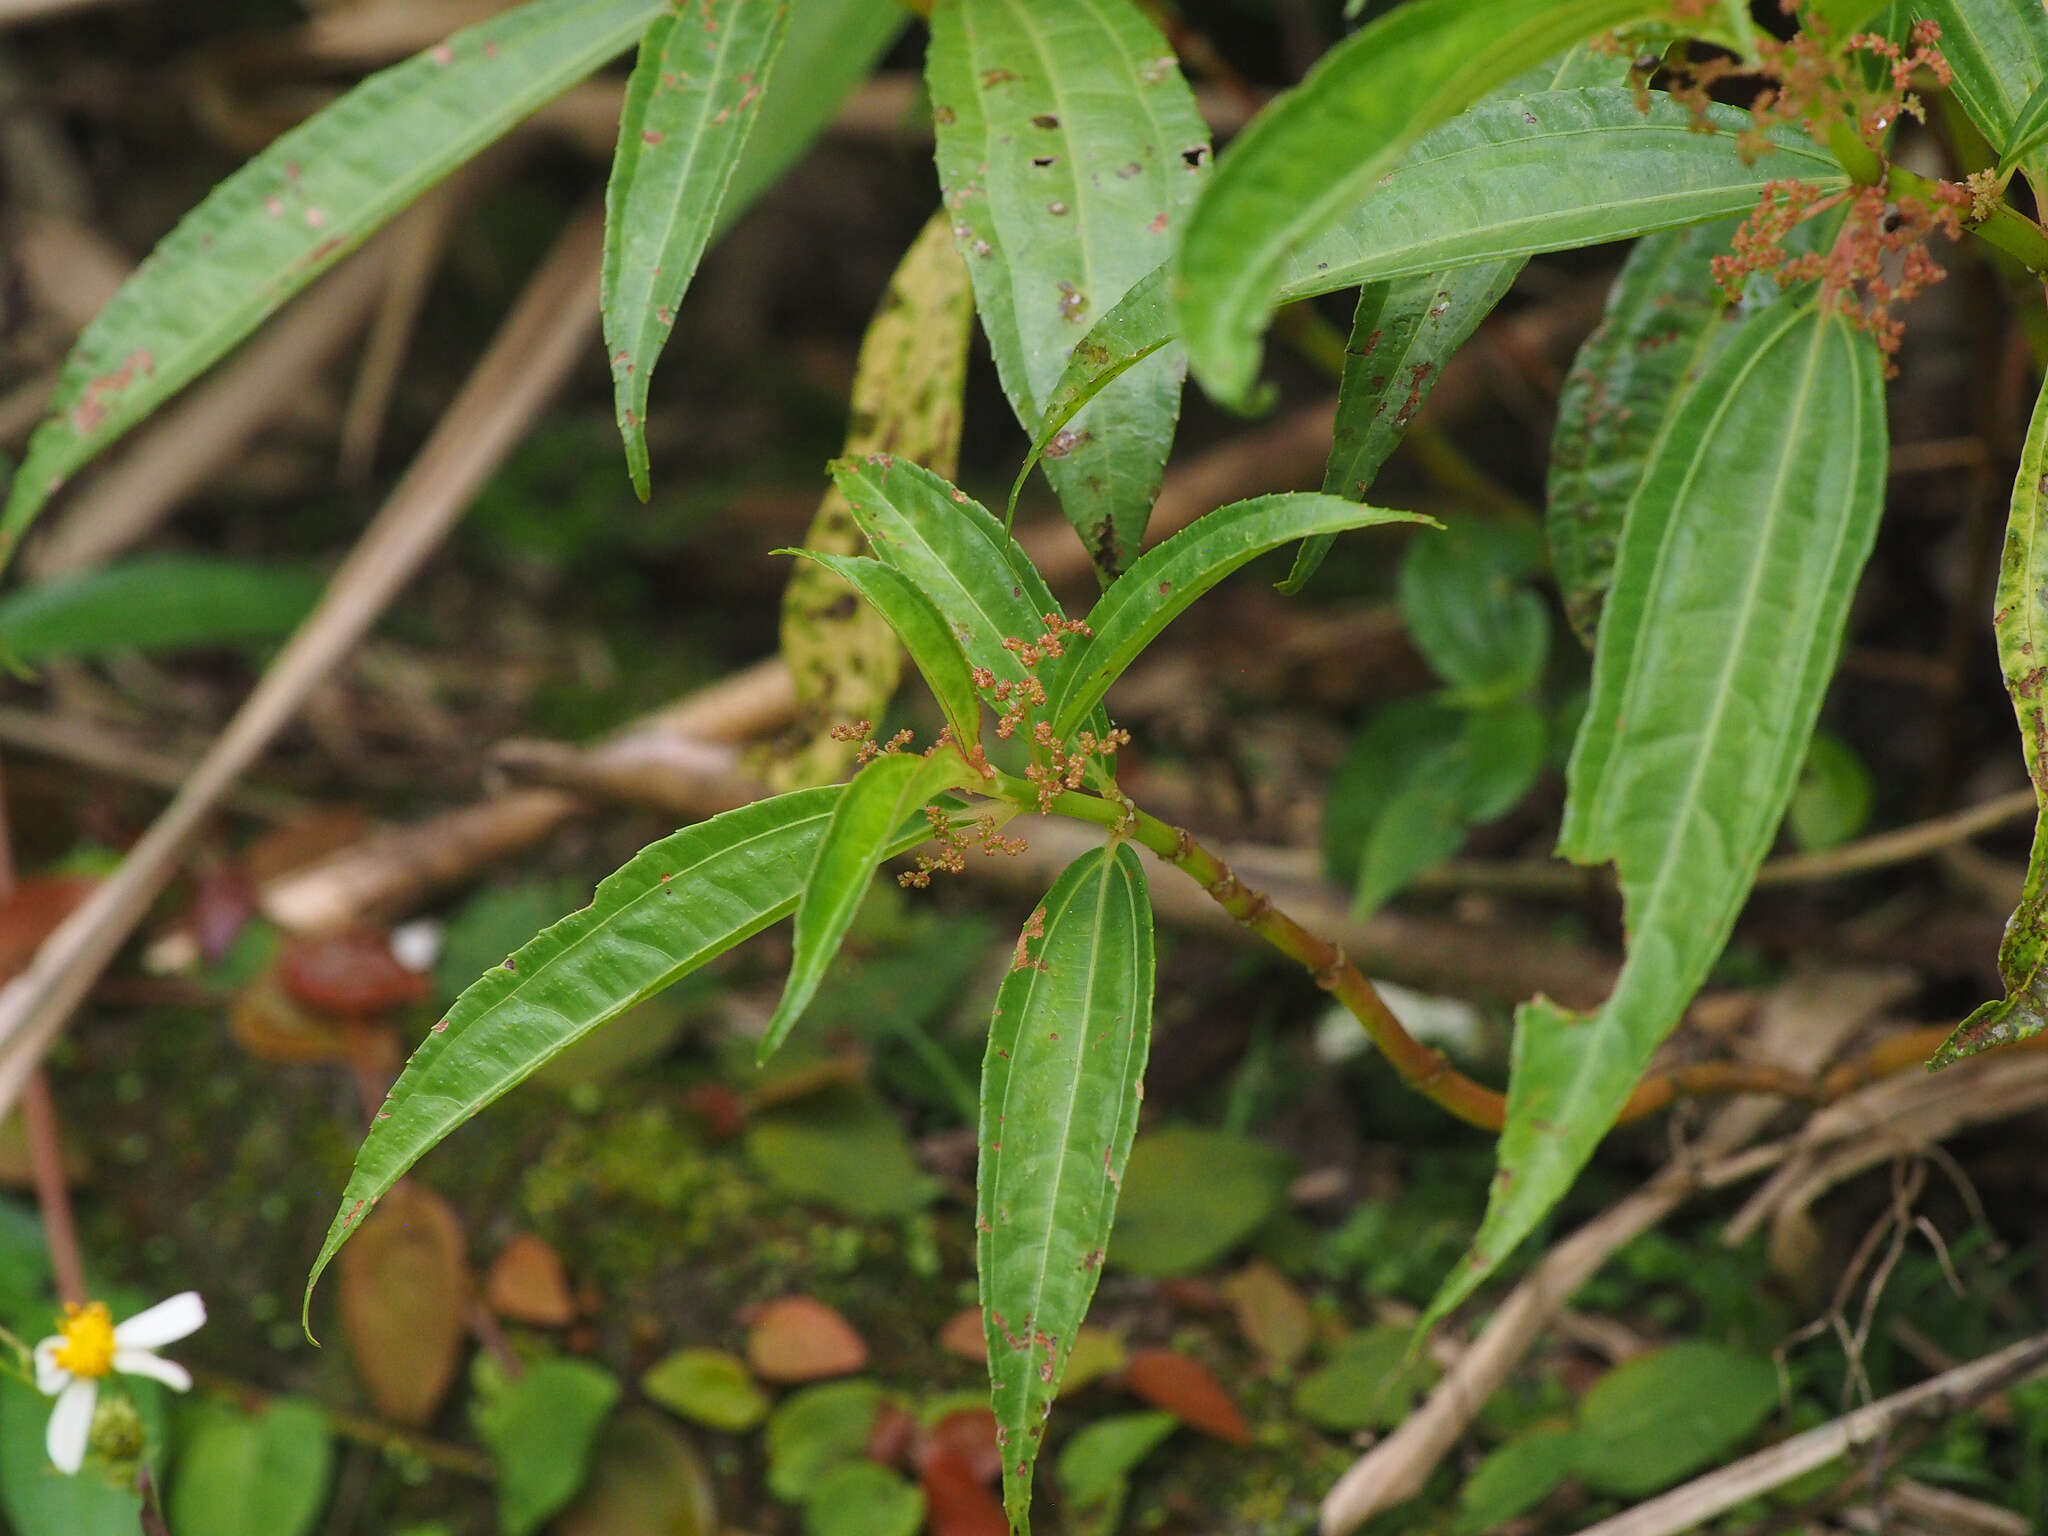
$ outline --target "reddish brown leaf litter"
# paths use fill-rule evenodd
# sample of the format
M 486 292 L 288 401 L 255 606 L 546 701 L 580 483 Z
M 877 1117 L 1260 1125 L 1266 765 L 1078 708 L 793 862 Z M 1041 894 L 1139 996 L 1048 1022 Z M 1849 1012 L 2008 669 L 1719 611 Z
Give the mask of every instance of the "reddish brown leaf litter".
M 1273 1369 L 1288 1370 L 1299 1361 L 1313 1339 L 1314 1319 L 1307 1300 L 1272 1264 L 1258 1259 L 1224 1283 L 1223 1291 L 1231 1305 L 1240 1332 Z
M 882 1466 L 908 1470 L 915 1465 L 921 1433 L 917 1419 L 902 1403 L 892 1398 L 885 1398 L 878 1409 L 869 1433 L 864 1453 L 866 1459 Z
M 203 870 L 195 880 L 191 919 L 201 955 L 209 963 L 219 963 L 228 952 L 257 907 L 257 888 L 241 865 L 219 862 Z
M 925 1436 L 917 1451 L 917 1463 L 921 1469 L 936 1460 L 955 1462 L 981 1483 L 993 1483 L 1001 1474 L 1002 1454 L 995 1415 L 990 1407 L 960 1409 L 939 1420 Z
M 956 1312 L 942 1327 L 937 1336 L 939 1347 L 951 1354 L 968 1361 L 980 1363 L 987 1360 L 986 1336 L 980 1311 L 973 1306 Z
M 509 1321 L 544 1327 L 563 1327 L 573 1321 L 577 1312 L 562 1259 L 553 1247 L 532 1233 L 520 1233 L 511 1238 L 492 1265 L 485 1283 L 485 1299 L 492 1312 Z
M 1172 1414 L 1188 1426 L 1240 1447 L 1251 1443 L 1250 1430 L 1231 1397 L 1204 1365 L 1192 1358 L 1169 1349 L 1151 1348 L 1132 1352 L 1127 1368 L 1127 1383 L 1133 1395 Z
M 868 1347 L 848 1321 L 834 1309 L 808 1296 L 791 1296 L 770 1302 L 753 1311 L 748 1320 L 747 1357 L 756 1375 L 767 1381 L 786 1384 L 819 1380 L 859 1372 L 868 1362 Z
M 1001 1503 L 985 1481 L 978 1478 L 959 1454 L 949 1451 L 926 1458 L 919 1471 L 926 1504 L 926 1529 L 930 1536 L 1008 1536 L 1009 1526 Z
M 432 991 L 430 979 L 401 965 L 380 933 L 359 932 L 295 938 L 287 943 L 279 959 L 279 977 L 287 993 L 307 1006 L 342 1017 L 366 1017 L 388 1012 L 424 1000 Z
M 0 901 L 0 979 L 10 978 L 26 967 L 43 941 L 90 893 L 97 882 L 80 877 L 48 876 L 21 881 L 5 899 Z
M 258 976 L 237 994 L 229 1012 L 230 1031 L 238 1045 L 256 1060 L 281 1064 L 310 1064 L 346 1060 L 350 1050 L 343 1028 L 332 1019 L 310 1011 L 285 992 L 274 970 Z
M 746 1099 L 729 1085 L 717 1082 L 704 1082 L 691 1086 L 684 1097 L 688 1108 L 702 1123 L 707 1135 L 718 1141 L 727 1141 L 739 1135 L 745 1126 L 748 1110 Z
M 342 1249 L 339 1261 L 339 1296 L 343 1329 L 352 1363 L 379 1415 L 406 1426 L 420 1427 L 433 1418 L 452 1381 L 460 1353 L 469 1288 L 462 1228 L 455 1213 L 442 1198 L 408 1181 L 400 1181 L 373 1210 L 365 1211 L 352 1241 Z

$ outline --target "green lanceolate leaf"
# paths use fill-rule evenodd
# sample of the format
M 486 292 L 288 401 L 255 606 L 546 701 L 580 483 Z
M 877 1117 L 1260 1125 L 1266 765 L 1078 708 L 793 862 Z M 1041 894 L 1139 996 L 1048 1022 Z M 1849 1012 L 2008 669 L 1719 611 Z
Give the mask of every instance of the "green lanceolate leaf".
M 1849 180 L 1831 154 L 1794 132 L 1774 133 L 1770 151 L 1747 161 L 1736 141 L 1752 122 L 1746 111 L 1709 106 L 1703 128 L 1696 126 L 1691 106 L 1651 91 L 1646 112 L 1626 87 L 1599 86 L 1543 92 L 1481 103 L 1428 134 L 1339 223 L 1288 261 L 1282 301 L 1364 280 L 1416 275 L 1466 263 L 1588 246 L 1749 211 L 1767 182 L 1792 179 L 1836 190 Z
M 1013 518 L 1017 501 L 1032 469 L 1047 455 L 1060 456 L 1073 448 L 1078 436 L 1067 430 L 1075 415 L 1115 380 L 1174 340 L 1176 319 L 1167 288 L 1167 268 L 1162 264 L 1135 283 L 1075 346 L 1059 376 L 1045 396 L 1039 426 L 1007 501 L 1006 527 Z M 1185 372 L 1183 358 L 1175 363 L 1176 372 Z
M 2026 0 L 1912 0 L 1912 14 L 1938 22 L 1941 34 L 1937 45 L 1953 72 L 1952 91 L 1985 139 L 2026 172 L 2037 196 L 2048 196 L 2048 158 L 2038 143 L 2030 149 L 2020 144 L 2022 126 L 2033 97 L 2048 83 L 2048 10 Z
M 899 264 L 862 342 L 849 409 L 848 457 L 883 452 L 925 465 L 941 476 L 952 476 L 957 460 L 972 304 L 967 275 L 942 212 L 929 221 Z M 795 685 L 799 709 L 798 729 L 808 745 L 770 766 L 769 779 L 778 789 L 840 779 L 850 766 L 853 748 L 829 735 L 831 725 L 863 718 L 879 721 L 901 675 L 900 651 L 888 622 L 866 604 L 849 604 L 846 583 L 821 564 L 804 564 L 793 571 L 782 602 L 781 642 Z M 805 538 L 805 550 L 830 555 L 859 555 L 866 542 L 836 483 L 826 491 Z
M 197 557 L 141 556 L 101 569 L 24 588 L 0 601 L 0 655 L 26 665 L 57 658 L 91 657 L 128 649 L 147 652 L 240 644 L 282 638 L 311 610 L 325 584 L 320 572 Z
M 53 392 L 50 416 L 35 434 L 0 521 L 0 563 L 63 479 L 115 441 L 417 196 L 543 104 L 629 46 L 664 8 L 659 0 L 529 0 L 359 84 L 220 183 L 163 241 L 79 337 Z
M 1370 506 L 1322 493 L 1302 492 L 1271 495 L 1234 503 L 1214 511 L 1146 553 L 1098 601 L 1086 620 L 1093 636 L 1069 642 L 1068 652 L 1048 686 L 1048 710 L 1056 737 L 1064 740 L 1085 723 L 1113 682 L 1164 627 L 1224 577 L 1261 554 L 1295 540 L 1329 532 L 1393 522 L 1430 522 L 1419 514 Z
M 1808 297 L 1790 296 L 1746 319 L 1686 402 L 1631 504 L 1596 651 L 1592 692 L 1572 759 L 1560 853 L 1583 864 L 1612 859 L 1622 891 L 1629 952 L 1613 994 L 1594 1016 L 1574 1015 L 1541 997 L 1518 1011 L 1499 1173 L 1474 1247 L 1431 1305 L 1431 1322 L 1471 1291 L 1567 1190 L 1718 956 L 1786 809 L 1839 647 L 1850 600 L 1881 511 L 1887 449 L 1880 358 L 1872 340 Z
M 1610 291 L 1603 320 L 1580 348 L 1562 390 L 1551 447 L 1546 522 L 1554 569 L 1569 622 L 1581 641 L 1591 649 L 1628 506 L 1699 374 L 1727 337 L 1728 328 L 1717 323 L 1728 309 L 1713 284 L 1712 259 L 1728 251 L 1734 220 L 1649 236 L 1634 247 Z
M 1356 304 L 1340 382 L 1332 449 L 1322 487 L 1325 492 L 1364 501 L 1373 480 L 1431 394 L 1443 366 L 1505 295 L 1525 265 L 1525 257 L 1508 257 L 1390 280 L 1365 283 Z M 1617 60 L 1582 46 L 1500 88 L 1499 97 L 1510 100 L 1536 93 L 1607 84 L 1621 72 Z M 1305 540 L 1280 591 L 1297 594 L 1318 569 L 1334 541 L 1334 534 Z M 1468 117 L 1496 104 L 1491 98 L 1424 137 L 1410 151 L 1401 166 L 1428 159 L 1439 137 L 1453 134 Z
M 927 66 L 942 187 L 1006 394 L 1027 434 L 1038 434 L 1049 396 L 1077 340 L 1168 254 L 1208 167 L 1209 135 L 1166 40 L 1131 0 L 1081 0 L 1050 6 L 1031 0 L 940 0 L 934 8 Z M 1138 548 L 1178 417 L 1182 372 L 1176 357 L 1154 357 L 1105 389 L 1069 426 L 1042 463 L 1065 509 L 1105 576 L 1114 575 Z
M 1525 263 L 1512 258 L 1364 286 L 1355 310 L 1340 381 L 1332 448 L 1322 485 L 1325 493 L 1362 501 L 1379 471 L 1430 394 L 1443 365 L 1506 293 Z M 1320 534 L 1304 541 L 1281 592 L 1298 593 L 1321 565 L 1336 535 Z
M 1355 211 L 1416 138 L 1512 78 L 1586 37 L 1663 11 L 1642 0 L 1413 0 L 1383 15 L 1329 52 L 1301 85 L 1261 113 L 1225 154 L 1190 219 L 1174 265 L 1174 292 L 1191 363 L 1208 392 L 1223 403 L 1242 404 L 1251 398 L 1259 360 L 1259 337 L 1286 278 L 1290 261 Z
M 899 572 L 877 560 L 805 550 L 789 550 L 834 573 L 868 602 L 901 643 L 933 692 L 957 742 L 968 748 L 978 739 L 980 705 L 959 640 L 927 597 Z
M 957 753 L 948 751 L 929 757 L 893 753 L 872 759 L 847 786 L 836 805 L 805 881 L 796 909 L 792 961 L 783 996 L 764 1033 L 756 1059 L 765 1063 L 779 1048 L 815 994 L 837 952 L 879 865 L 889 852 L 904 821 L 945 790 L 972 782 L 974 775 Z
M 1069 1353 L 1095 1290 L 1137 1121 L 1150 1032 L 1154 975 L 1152 917 L 1145 877 L 1131 846 L 1084 853 L 1060 876 L 1020 940 L 1019 958 L 998 993 L 982 1080 L 977 1258 L 993 1400 L 1002 1450 L 1004 1497 L 1013 1530 L 1028 1530 L 1031 1474 Z
M 909 22 L 908 10 L 897 0 L 795 0 L 799 8 L 770 79 L 756 121 L 731 180 L 718 221 L 722 230 L 784 174 L 833 119 L 850 90 L 870 73 Z
M 789 0 L 703 0 L 686 8 L 667 8 L 647 27 L 625 94 L 618 141 L 608 186 L 601 303 L 618 419 L 633 485 L 644 502 L 650 494 L 645 418 L 650 378 L 713 227 L 785 34 Z
M 460 1125 L 572 1043 L 794 910 L 844 789 L 837 786 L 783 795 L 721 815 L 653 843 L 600 884 L 590 904 L 539 934 L 465 991 L 414 1052 L 367 1134 L 308 1282 L 307 1301 L 320 1274 L 372 1206 L 418 1159 Z M 902 852 L 930 834 L 922 823 L 890 842 L 887 853 Z
M 1020 682 L 1028 675 L 1013 651 L 1003 648 L 1004 639 L 1033 640 L 1041 633 L 1047 615 L 1061 612 L 1039 573 L 988 510 L 938 476 L 907 461 L 880 454 L 839 460 L 832 467 L 835 480 L 877 558 L 902 574 L 931 599 L 954 631 L 971 666 L 984 668 L 1001 680 Z
M 2044 78 L 2017 114 L 2011 133 L 2011 142 L 2001 156 L 1997 168 L 1999 176 L 2008 175 L 2036 150 L 2048 144 L 2048 76 Z
M 2014 485 L 1994 604 L 1993 625 L 2004 680 L 2016 713 L 2023 756 L 2040 804 L 2048 809 L 2048 641 L 2048 382 L 2044 382 L 2034 409 Z M 1941 1067 L 1992 1046 L 2038 1034 L 2048 1026 L 2048 818 L 2039 815 L 2020 901 L 2006 927 L 1997 959 L 2007 995 L 1974 1010 L 1941 1047 L 1932 1064 Z

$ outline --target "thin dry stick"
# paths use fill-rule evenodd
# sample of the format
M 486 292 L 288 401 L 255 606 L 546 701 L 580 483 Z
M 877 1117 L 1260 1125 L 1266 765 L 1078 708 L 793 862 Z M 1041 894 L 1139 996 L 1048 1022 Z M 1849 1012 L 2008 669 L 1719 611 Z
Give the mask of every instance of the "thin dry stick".
M 1573 1295 L 1619 1247 L 1657 1224 L 1696 1192 L 1714 1183 L 1699 1162 L 1731 1153 L 1758 1132 L 1776 1107 L 1771 1101 L 1750 1099 L 1729 1104 L 1714 1120 L 1694 1153 L 1555 1245 L 1492 1313 L 1483 1331 L 1414 1413 L 1347 1471 L 1325 1498 L 1321 1530 L 1335 1536 L 1418 1492 L 1476 1415 Z M 1912 979 L 1900 972 L 1848 972 L 1798 978 L 1773 993 L 1760 1028 L 1762 1047 L 1809 1070 L 1818 1067 L 1848 1032 L 1904 995 Z M 1744 1170 L 1747 1177 L 1764 1170 L 1759 1163 Z
M 46 19 L 74 11 L 102 7 L 116 0 L 0 0 L 0 28 Z M 124 0 L 125 4 L 136 0 Z
M 1959 1367 L 1730 1465 L 1583 1531 L 1578 1536 L 1678 1536 L 1741 1504 L 1888 1435 L 1910 1420 L 1941 1420 L 1966 1409 L 1982 1398 L 2040 1373 L 2048 1364 L 2048 1334 L 2039 1334 Z
M 421 310 L 440 260 L 462 191 L 459 183 L 447 183 L 423 197 L 413 218 L 396 232 L 383 288 L 341 424 L 338 451 L 338 473 L 346 484 L 363 485 L 369 481 L 390 402 Z
M 181 753 L 160 750 L 134 742 L 112 728 L 75 716 L 0 705 L 0 745 L 80 765 L 107 775 L 175 792 L 192 774 L 197 759 Z M 280 821 L 305 814 L 311 803 L 298 795 L 272 788 L 242 786 L 227 793 L 221 803 L 241 813 L 265 820 Z
M 1809 883 L 1905 862 L 1931 855 L 1980 833 L 2033 814 L 2038 807 L 2034 789 L 2016 790 L 1965 809 L 1885 833 L 1874 835 L 1826 851 L 1774 859 L 1762 866 L 1756 883 L 1760 886 Z
M 380 830 L 366 840 L 266 884 L 258 896 L 263 912 L 273 921 L 292 931 L 321 931 L 343 927 L 373 912 L 396 914 L 473 875 L 478 868 L 532 846 L 569 821 L 596 808 L 587 797 L 552 787 L 516 790 L 412 825 Z M 622 732 L 618 744 L 676 739 L 739 743 L 776 728 L 794 713 L 793 683 L 787 666 L 775 658 L 741 670 L 639 720 Z
M 548 255 L 419 456 L 335 576 L 318 608 L 301 626 L 184 787 L 109 879 L 49 937 L 26 972 L 0 991 L 0 1113 L 12 1102 L 33 1067 L 174 871 L 179 855 L 222 795 L 296 713 L 309 692 L 358 641 L 421 566 L 588 346 L 595 327 L 603 213 L 593 208 L 578 216 Z
M 1867 837 L 1821 852 L 1768 859 L 1760 868 L 1754 884 L 1758 888 L 1815 883 L 1936 855 L 1988 830 L 2017 821 L 2037 811 L 2035 791 L 2024 788 L 1945 815 Z M 1416 878 L 1415 887 L 1425 891 L 1487 891 L 1516 896 L 1579 898 L 1598 885 L 1612 882 L 1603 870 L 1573 866 L 1549 859 L 1511 860 L 1452 860 Z M 1276 850 L 1273 857 L 1286 858 L 1288 850 Z
M 497 796 L 406 828 L 383 832 L 263 891 L 265 915 L 289 929 L 316 930 L 341 926 L 371 913 L 393 912 L 467 878 L 486 863 L 517 854 L 596 805 L 591 799 L 550 788 Z M 1151 540 L 1163 539 L 1215 505 L 1320 473 L 1334 411 L 1334 401 L 1310 406 L 1198 454 L 1169 475 L 1147 531 Z M 768 735 L 794 719 L 796 695 L 786 662 L 773 656 L 731 675 L 716 700 L 709 689 L 676 707 L 691 718 L 657 715 L 630 728 L 631 735 L 671 735 L 737 743 Z M 1086 550 L 1063 521 L 1023 529 L 1019 541 L 1050 582 L 1082 579 L 1093 569 Z M 1547 984 L 1546 989 L 1571 1001 L 1585 993 L 1585 972 Z M 718 723 L 715 714 L 731 708 L 744 730 Z
M 82 1261 L 64 1168 L 58 1117 L 45 1073 L 40 1067 L 30 1074 L 19 1100 L 31 1167 L 31 1174 L 58 1300 L 67 1305 L 83 1306 L 88 1299 Z

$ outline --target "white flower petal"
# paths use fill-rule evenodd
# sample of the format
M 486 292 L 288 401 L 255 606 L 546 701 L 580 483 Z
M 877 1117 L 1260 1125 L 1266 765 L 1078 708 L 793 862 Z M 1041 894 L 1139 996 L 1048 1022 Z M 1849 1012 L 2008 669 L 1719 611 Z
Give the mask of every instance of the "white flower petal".
M 72 1372 L 56 1363 L 56 1356 L 66 1342 L 60 1337 L 47 1337 L 34 1346 L 33 1355 L 37 1388 L 44 1396 L 55 1396 L 65 1389 L 74 1379 Z
M 53 1408 L 46 1431 L 46 1450 L 50 1459 L 60 1472 L 70 1475 L 78 1472 L 84 1460 L 96 1407 L 97 1383 L 91 1379 L 78 1379 L 64 1389 Z
M 183 1367 L 149 1351 L 120 1349 L 115 1352 L 112 1363 L 115 1371 L 122 1374 L 149 1377 L 181 1392 L 189 1390 L 192 1378 Z
M 153 1349 L 182 1339 L 197 1331 L 206 1321 L 204 1305 L 197 1291 L 187 1291 L 167 1299 L 117 1325 L 114 1330 L 115 1344 L 122 1349 Z

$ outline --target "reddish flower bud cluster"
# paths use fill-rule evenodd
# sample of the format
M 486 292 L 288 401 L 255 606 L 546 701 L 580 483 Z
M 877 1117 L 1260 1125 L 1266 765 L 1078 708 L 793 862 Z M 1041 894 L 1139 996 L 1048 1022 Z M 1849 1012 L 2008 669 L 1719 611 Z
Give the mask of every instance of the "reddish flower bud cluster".
M 1109 758 L 1122 746 L 1131 744 L 1130 734 L 1121 728 L 1112 728 L 1099 740 L 1091 730 L 1078 731 L 1071 752 L 1055 738 L 1048 723 L 1040 720 L 1034 727 L 1032 737 L 1034 743 L 1047 752 L 1049 762 L 1028 765 L 1025 776 L 1037 787 L 1040 813 L 1049 813 L 1053 799 L 1063 790 L 1080 790 L 1088 763 L 1096 757 Z
M 1926 249 L 1931 235 L 1959 238 L 1965 220 L 1983 217 L 1997 189 L 1976 177 L 1969 184 L 1937 183 L 1931 194 L 1892 195 L 1883 182 L 1826 195 L 1807 183 L 1769 182 L 1734 239 L 1730 253 L 1714 260 L 1715 278 L 1731 301 L 1753 275 L 1771 274 L 1781 286 L 1818 281 L 1826 301 L 1874 337 L 1888 358 L 1898 350 L 1903 328 L 1893 311 L 1946 275 Z M 1794 124 L 1826 143 L 1832 129 L 1851 128 L 1859 142 L 1882 162 L 1886 134 L 1903 114 L 1924 120 L 1924 107 L 1909 87 L 1920 70 L 1942 87 L 1951 83 L 1951 70 L 1937 48 L 1939 25 L 1923 20 L 1914 25 L 1904 48 L 1877 33 L 1857 33 L 1837 44 L 1824 29 L 1810 23 L 1787 41 L 1759 42 L 1760 70 L 1770 82 L 1751 106 L 1751 124 L 1742 137 L 1742 151 L 1752 157 L 1769 149 L 1767 130 L 1775 124 Z M 1844 204 L 1847 218 L 1829 249 L 1794 255 L 1785 246 L 1796 226 Z M 1690 101 L 1703 117 L 1708 86 L 1740 68 L 1725 59 L 1690 67 L 1674 93 Z M 1885 66 L 1880 81 L 1870 83 L 1857 55 L 1878 59 Z
M 966 851 L 977 847 L 986 858 L 1000 855 L 1017 856 L 1028 850 L 1028 842 L 1022 837 L 1001 836 L 1001 820 L 993 814 L 983 816 L 964 826 L 953 826 L 943 808 L 927 805 L 924 813 L 933 830 L 933 839 L 939 845 L 937 854 L 918 854 L 916 870 L 898 874 L 899 884 L 906 888 L 927 888 L 934 874 L 964 872 Z
M 856 766 L 863 766 L 876 757 L 897 754 L 914 740 L 914 733 L 908 728 L 901 729 L 885 742 L 878 744 L 871 739 L 873 727 L 870 720 L 863 718 L 849 724 L 841 724 L 830 727 L 828 733 L 831 739 L 862 743 L 855 757 Z

